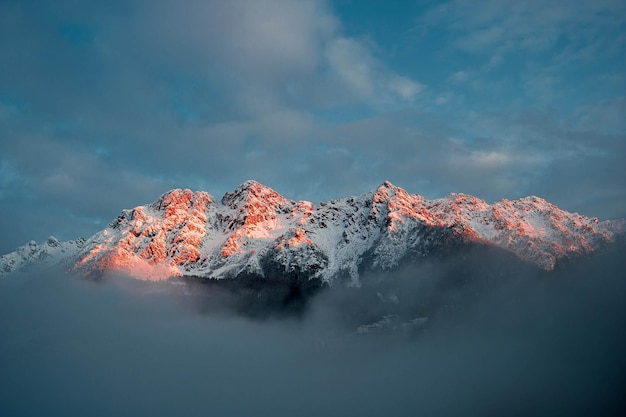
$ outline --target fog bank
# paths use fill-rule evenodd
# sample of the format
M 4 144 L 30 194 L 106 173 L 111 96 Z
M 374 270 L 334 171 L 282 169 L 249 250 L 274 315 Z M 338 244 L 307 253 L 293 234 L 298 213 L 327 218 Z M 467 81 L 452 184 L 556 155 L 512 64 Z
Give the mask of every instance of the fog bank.
M 91 282 L 64 276 L 17 276 L 0 280 L 0 415 L 11 416 L 109 416 L 113 415 L 154 416 L 258 416 L 357 415 L 362 416 L 533 415 L 620 415 L 625 408 L 626 282 L 620 249 L 588 262 L 579 263 L 548 274 L 525 271 L 482 284 L 438 285 L 444 280 L 455 280 L 443 263 L 412 267 L 387 278 L 398 284 L 381 290 L 379 305 L 353 291 L 322 291 L 301 315 L 258 318 L 200 310 L 178 291 L 165 291 L 166 286 L 148 286 L 122 281 Z M 428 323 L 417 331 L 362 335 L 356 332 L 354 312 L 366 311 L 370 304 L 373 316 L 386 313 L 389 305 L 401 321 L 417 314 L 430 314 Z M 417 307 L 409 302 L 414 297 L 430 300 L 430 305 Z M 361 324 L 371 323 L 371 317 L 364 317 Z

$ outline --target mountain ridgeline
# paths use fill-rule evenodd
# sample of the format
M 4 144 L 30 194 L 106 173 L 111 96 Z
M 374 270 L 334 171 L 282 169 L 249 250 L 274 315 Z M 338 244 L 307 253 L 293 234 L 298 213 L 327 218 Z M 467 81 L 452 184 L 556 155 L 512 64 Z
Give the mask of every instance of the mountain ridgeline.
M 159 280 L 187 276 L 217 279 L 259 279 L 306 283 L 361 285 L 363 273 L 395 270 L 403 265 L 434 257 L 444 257 L 476 249 L 521 261 L 544 270 L 552 270 L 559 264 L 589 254 L 621 238 L 625 229 L 624 220 L 603 221 L 564 211 L 536 196 L 512 201 L 502 200 L 491 205 L 475 197 L 463 194 L 453 194 L 440 199 L 430 200 L 418 195 L 412 195 L 388 182 L 362 196 L 331 200 L 315 205 L 310 202 L 289 200 L 270 188 L 253 181 L 247 181 L 218 201 L 206 192 L 175 189 L 163 195 L 154 203 L 123 211 L 107 228 L 86 239 L 63 242 L 50 238 L 43 246 L 32 242 L 0 258 L 0 276 L 39 264 L 61 264 L 84 275 L 118 272 L 145 280 Z

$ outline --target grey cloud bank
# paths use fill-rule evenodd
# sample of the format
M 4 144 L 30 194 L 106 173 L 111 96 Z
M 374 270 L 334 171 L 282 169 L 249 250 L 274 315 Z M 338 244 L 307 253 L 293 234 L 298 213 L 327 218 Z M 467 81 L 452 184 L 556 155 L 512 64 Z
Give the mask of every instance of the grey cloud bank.
M 227 312 L 203 315 L 201 307 L 157 284 L 123 280 L 94 282 L 63 276 L 29 276 L 0 280 L 0 414 L 18 416 L 49 414 L 70 416 L 89 415 L 259 415 L 417 415 L 526 415 L 549 416 L 618 415 L 625 405 L 623 397 L 624 363 L 624 262 L 620 248 L 592 260 L 542 276 L 521 268 L 482 287 L 480 267 L 486 259 L 457 259 L 470 281 L 456 282 L 454 262 L 424 264 L 384 277 L 390 288 L 395 288 L 401 303 L 431 302 L 429 328 L 417 334 L 345 336 L 356 329 L 352 312 L 384 313 L 384 304 L 374 304 L 356 289 L 333 289 L 315 298 L 305 316 L 254 320 Z

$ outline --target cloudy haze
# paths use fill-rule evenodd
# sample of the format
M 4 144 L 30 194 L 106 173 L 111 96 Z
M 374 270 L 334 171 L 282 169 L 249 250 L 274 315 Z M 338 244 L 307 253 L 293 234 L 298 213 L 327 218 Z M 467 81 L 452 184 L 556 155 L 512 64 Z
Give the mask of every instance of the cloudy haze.
M 626 291 L 624 245 L 577 264 L 546 273 L 518 267 L 484 285 L 480 266 L 490 262 L 483 254 L 458 263 L 433 260 L 400 272 L 385 274 L 381 292 L 395 287 L 398 313 L 402 316 L 417 308 L 429 318 L 426 327 L 414 333 L 355 335 L 356 325 L 378 320 L 389 303 L 372 303 L 361 289 L 335 287 L 314 297 L 303 316 L 250 320 L 247 315 L 201 314 L 191 297 L 164 291 L 178 286 L 129 280 L 96 282 L 62 277 L 20 275 L 18 279 L 0 279 L 0 416 L 106 416 L 119 415 L 148 416 L 382 416 L 621 416 L 625 407 Z M 365 314 L 351 326 L 344 326 L 347 317 L 365 308 Z M 467 282 L 462 285 L 453 272 L 461 267 Z M 425 312 L 422 303 L 431 304 Z
M 294 199 L 320 200 L 366 192 L 386 180 L 432 199 L 453 192 L 471 193 L 488 201 L 536 194 L 568 210 L 602 218 L 626 217 L 626 118 L 625 3 L 619 0 L 579 1 L 489 1 L 407 2 L 241 0 L 237 1 L 200 1 L 38 2 L 2 1 L 0 7 L 0 250 L 3 254 L 33 238 L 40 241 L 53 234 L 64 240 L 94 234 L 125 208 L 154 201 L 161 193 L 176 187 L 207 190 L 217 198 L 251 177 Z

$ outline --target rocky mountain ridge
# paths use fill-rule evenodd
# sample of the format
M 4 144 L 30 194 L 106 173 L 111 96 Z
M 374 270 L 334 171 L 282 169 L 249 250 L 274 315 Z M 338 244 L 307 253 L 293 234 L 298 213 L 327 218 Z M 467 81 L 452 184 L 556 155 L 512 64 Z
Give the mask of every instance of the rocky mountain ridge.
M 388 270 L 398 267 L 403 260 L 420 258 L 449 247 L 476 244 L 501 248 L 545 270 L 553 269 L 558 262 L 591 253 L 625 233 L 625 221 L 603 221 L 564 211 L 540 198 L 532 196 L 513 201 L 501 200 L 491 205 L 471 195 L 454 194 L 438 199 L 430 200 L 385 182 L 376 189 L 360 196 L 335 199 L 315 205 L 307 201 L 294 201 L 255 181 L 247 181 L 218 201 L 205 191 L 174 189 L 163 195 L 154 203 L 123 211 L 108 227 L 88 239 L 62 243 L 53 238 L 41 246 L 32 243 L 0 258 L 0 275 L 16 271 L 43 259 L 62 259 L 82 275 L 112 271 L 125 273 L 140 279 L 159 280 L 174 276 L 194 276 L 219 279 L 243 276 L 278 277 L 308 280 L 315 277 L 328 284 L 340 280 L 359 286 L 360 269 Z

